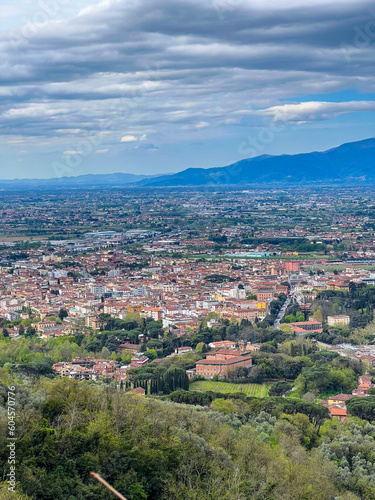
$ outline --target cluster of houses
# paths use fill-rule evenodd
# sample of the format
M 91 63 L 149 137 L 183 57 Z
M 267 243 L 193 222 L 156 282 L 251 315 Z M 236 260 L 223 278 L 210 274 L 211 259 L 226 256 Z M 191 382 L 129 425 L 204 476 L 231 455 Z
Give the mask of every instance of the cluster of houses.
M 345 422 L 347 414 L 346 401 L 354 397 L 365 397 L 369 395 L 368 391 L 371 387 L 375 387 L 372 383 L 372 378 L 369 376 L 360 376 L 358 380 L 359 386 L 353 390 L 351 394 L 340 394 L 331 397 L 327 400 L 322 400 L 320 404 L 328 408 L 330 413 L 331 417 L 338 417 L 340 421 Z
M 128 369 L 137 368 L 144 366 L 149 363 L 149 358 L 140 353 L 136 353 L 132 359 L 129 365 L 122 366 L 117 361 L 102 359 L 93 359 L 90 357 L 82 358 L 76 357 L 71 361 L 54 363 L 53 368 L 60 377 L 67 377 L 71 379 L 82 380 L 91 380 L 96 381 L 102 378 L 109 378 L 120 382 L 126 380 Z

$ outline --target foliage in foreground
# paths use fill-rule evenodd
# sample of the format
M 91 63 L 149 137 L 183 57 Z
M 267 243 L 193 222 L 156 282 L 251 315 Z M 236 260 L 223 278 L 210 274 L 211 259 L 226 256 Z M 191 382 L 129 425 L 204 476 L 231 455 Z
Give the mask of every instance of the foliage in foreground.
M 347 500 L 356 498 L 341 480 L 340 471 L 335 462 L 322 457 L 326 450 L 319 448 L 318 422 L 313 414 L 309 417 L 303 413 L 305 407 L 281 398 L 270 398 L 270 403 L 265 406 L 266 400 L 212 398 L 210 408 L 178 404 L 171 401 L 143 397 L 118 391 L 101 390 L 88 384 L 65 379 L 54 381 L 43 379 L 33 388 L 18 386 L 17 467 L 20 492 L 37 500 L 111 499 L 111 495 L 91 479 L 89 472 L 93 470 L 99 473 L 130 500 L 191 500 L 258 500 L 301 499 L 322 500 L 337 497 Z M 367 499 L 372 499 L 371 478 L 365 478 L 361 484 L 354 478 L 349 487 Z M 6 462 L 5 418 L 4 414 L 0 421 L 1 428 L 0 459 Z M 293 414 L 284 414 L 294 407 Z M 305 408 L 312 410 L 315 404 Z

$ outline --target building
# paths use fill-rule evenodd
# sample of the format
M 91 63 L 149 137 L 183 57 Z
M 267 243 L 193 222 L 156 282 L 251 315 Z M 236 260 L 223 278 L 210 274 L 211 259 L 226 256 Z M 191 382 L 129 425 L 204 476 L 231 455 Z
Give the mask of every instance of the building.
M 90 294 L 91 293 L 96 297 L 100 297 L 103 295 L 107 292 L 107 287 L 103 285 L 104 286 L 94 285 L 93 285 L 89 287 Z
M 346 315 L 337 315 L 333 316 L 328 316 L 327 318 L 327 322 L 329 326 L 336 327 L 345 327 L 350 325 L 350 317 Z
M 194 378 L 196 375 L 196 369 L 194 368 L 192 369 L 190 369 L 186 370 L 186 373 L 189 379 L 192 378 Z
M 357 388 L 352 391 L 352 396 L 364 397 L 368 396 L 368 391 L 372 386 L 372 378 L 368 376 L 360 376 L 358 380 L 359 384 Z
M 108 270 L 108 274 L 107 272 L 108 277 L 118 277 L 120 274 L 120 270 L 118 269 L 113 269 L 109 271 Z
M 351 394 L 342 394 L 341 392 L 341 394 L 334 396 L 329 397 L 328 401 L 328 405 L 330 406 L 339 405 L 345 405 L 346 401 L 352 398 L 354 396 Z
M 297 335 L 303 335 L 314 332 L 320 333 L 324 330 L 322 330 L 322 325 L 323 324 L 318 321 L 307 321 L 303 322 L 298 322 L 290 323 L 289 325 L 292 329 L 293 332 Z
M 144 310 L 147 316 L 147 317 L 151 318 L 155 321 L 157 321 L 161 319 L 162 317 L 162 309 L 157 307 L 153 307 L 155 308 L 147 308 Z
M 85 319 L 85 325 L 96 330 L 98 330 L 101 328 L 102 324 L 102 322 L 95 316 L 87 316 Z
M 181 346 L 183 347 L 179 347 L 175 348 L 175 351 L 174 351 L 176 355 L 180 355 L 188 353 L 193 351 L 192 347 L 188 346 Z
M 272 300 L 274 296 L 274 292 L 272 290 L 268 290 L 264 289 L 266 290 L 258 290 L 256 296 L 257 294 L 257 300 L 260 301 Z
M 345 423 L 346 418 L 347 414 L 347 410 L 346 407 L 344 408 L 338 406 L 336 407 L 330 407 L 329 409 L 331 417 L 331 418 L 336 417 L 343 423 Z
M 213 349 L 218 348 L 235 349 L 236 347 L 236 342 L 224 340 L 225 341 L 221 341 L 213 342 L 209 343 L 209 347 L 210 347 Z
M 127 392 L 127 394 L 134 394 L 142 396 L 145 396 L 146 394 L 146 393 L 145 389 L 141 387 L 137 387 L 137 388 L 132 389 Z
M 136 353 L 140 352 L 141 346 L 140 344 L 134 344 L 127 342 L 124 343 L 120 344 L 117 348 L 118 351 L 121 352 L 126 351 L 124 350 L 129 351 L 134 354 L 138 354 Z
M 327 282 L 327 288 L 328 290 L 339 291 L 348 291 L 349 289 L 349 283 L 336 280 L 337 281 L 333 281 Z
M 132 368 L 139 368 L 148 364 L 149 360 L 150 359 L 141 353 L 137 353 L 131 360 L 131 364 Z
M 33 323 L 32 325 L 38 332 L 41 331 L 45 330 L 47 328 L 55 327 L 56 325 L 55 321 L 52 321 L 47 319 L 42 321 L 41 321 L 38 323 Z
M 299 272 L 300 270 L 300 262 L 298 261 L 289 261 L 284 263 L 285 269 L 286 271 L 293 272 Z
M 335 417 L 339 418 L 340 421 L 345 422 L 347 413 L 346 402 L 350 399 L 354 397 L 364 397 L 368 396 L 368 391 L 372 386 L 372 378 L 368 376 L 360 376 L 358 379 L 359 386 L 351 392 L 353 394 L 339 394 L 335 396 L 331 396 L 328 400 L 321 401 L 320 404 L 328 408 L 331 418 Z
M 230 290 L 230 296 L 235 299 L 245 299 L 246 297 L 246 290 L 243 288 L 234 288 Z
M 233 351 L 229 349 L 219 349 L 217 352 L 208 354 L 206 359 L 196 362 L 196 376 L 202 376 L 208 379 L 212 379 L 214 375 L 223 376 L 227 373 L 229 369 L 236 368 L 241 366 L 246 367 L 252 367 L 252 359 L 248 353 L 240 351 Z

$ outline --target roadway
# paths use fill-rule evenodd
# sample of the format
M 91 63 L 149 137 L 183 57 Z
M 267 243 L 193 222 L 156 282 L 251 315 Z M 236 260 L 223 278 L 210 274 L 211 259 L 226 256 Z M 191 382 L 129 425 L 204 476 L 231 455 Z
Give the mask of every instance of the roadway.
M 299 291 L 294 290 L 296 289 L 291 289 L 291 291 L 287 299 L 284 303 L 278 314 L 278 315 L 274 323 L 273 328 L 274 330 L 278 330 L 280 327 L 280 323 L 286 312 L 286 311 L 292 300 L 296 301 L 299 305 L 304 304 L 304 299 L 303 294 Z

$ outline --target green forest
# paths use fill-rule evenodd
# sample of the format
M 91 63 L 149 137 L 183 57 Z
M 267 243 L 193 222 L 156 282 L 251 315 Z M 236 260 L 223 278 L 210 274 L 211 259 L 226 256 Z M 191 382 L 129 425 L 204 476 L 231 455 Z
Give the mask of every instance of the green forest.
M 89 383 L 66 379 L 53 380 L 43 377 L 16 383 L 3 370 L 0 388 L 1 408 L 1 424 L 0 459 L 4 465 L 8 457 L 7 441 L 5 437 L 6 416 L 4 408 L 9 383 L 15 386 L 17 413 L 16 426 L 18 438 L 16 448 L 17 492 L 10 495 L 4 484 L 0 494 L 1 499 L 74 500 L 115 498 L 103 486 L 90 477 L 90 470 L 98 473 L 130 500 L 218 500 L 341 499 L 375 499 L 375 436 L 374 413 L 352 416 L 346 424 L 330 419 L 327 408 L 299 399 L 273 397 L 260 399 L 239 394 L 206 393 L 178 391 L 162 398 L 140 396 L 115 388 L 100 388 Z

